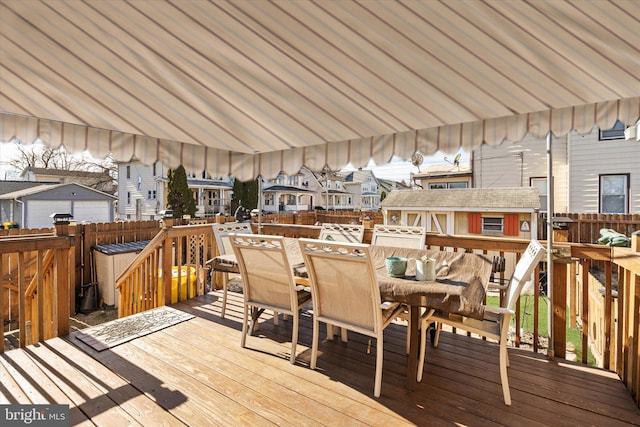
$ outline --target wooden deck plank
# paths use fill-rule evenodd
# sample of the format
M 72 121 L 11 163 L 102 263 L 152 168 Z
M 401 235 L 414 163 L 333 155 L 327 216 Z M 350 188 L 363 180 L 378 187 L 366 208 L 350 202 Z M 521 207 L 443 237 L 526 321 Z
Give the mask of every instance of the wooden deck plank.
M 206 339 L 216 349 L 214 354 L 202 355 L 224 375 L 239 377 L 245 384 L 252 383 L 257 392 L 265 382 L 269 385 L 269 389 L 288 405 L 299 411 L 303 411 L 316 420 L 321 422 L 326 421 L 334 424 L 342 422 L 354 426 L 359 422 L 366 424 L 371 424 L 369 415 L 376 415 L 377 422 L 384 425 L 390 423 L 398 425 L 405 421 L 392 411 L 382 412 L 378 409 L 373 413 L 366 404 L 360 401 L 363 397 L 358 393 L 359 401 L 344 395 L 338 395 L 336 391 L 323 385 L 316 385 L 308 380 L 308 376 L 300 376 L 300 366 L 291 366 L 286 357 L 276 358 L 270 355 L 266 346 L 238 354 L 240 336 L 226 337 L 216 331 L 208 324 L 202 323 L 197 329 L 191 325 L 187 328 L 183 325 L 177 328 L 169 328 L 164 331 L 175 339 L 183 339 L 188 346 L 196 345 L 199 339 Z M 332 404 L 338 404 L 337 408 L 325 407 Z
M 159 333 L 131 343 L 150 353 L 159 350 L 158 359 L 164 362 L 177 367 L 183 375 L 193 382 L 200 382 L 204 386 L 233 400 L 238 404 L 255 413 L 275 424 L 282 424 L 288 422 L 303 426 L 318 426 L 322 425 L 311 416 L 286 405 L 286 400 L 294 397 L 276 383 L 267 381 L 263 378 L 253 378 L 249 375 L 245 375 L 245 368 L 241 363 L 230 368 L 231 375 L 227 375 L 218 367 L 226 362 L 218 354 L 214 355 L 206 351 L 201 351 L 197 348 L 190 348 L 180 339 L 175 339 L 165 333 Z M 215 411 L 221 412 L 227 408 L 216 406 Z M 192 325 L 184 325 L 191 329 Z
M 64 359 L 46 345 L 35 345 L 24 350 L 33 363 L 66 397 L 69 402 L 79 409 L 89 418 L 98 424 L 104 424 L 111 423 L 121 425 L 143 425 L 110 399 L 105 389 L 97 386 L 91 379 L 86 376 L 72 360 Z
M 232 399 L 226 397 L 199 382 L 194 382 L 183 374 L 176 366 L 159 360 L 153 355 L 136 346 L 129 342 L 105 351 L 100 352 L 95 355 L 101 362 L 130 381 L 136 388 L 151 395 L 164 408 L 172 413 L 184 423 L 196 425 L 225 425 L 232 424 L 241 425 L 245 424 L 264 425 L 271 424 L 262 417 L 238 404 Z M 223 415 L 213 409 L 224 408 L 228 411 Z
M 4 359 L 0 358 L 0 404 L 28 404 L 32 403 L 16 381 L 13 376 L 7 369 L 4 362 Z
M 99 353 L 72 336 L 9 352 L 0 357 L 0 375 L 11 377 L 9 382 L 3 379 L 0 397 L 15 403 L 69 403 L 74 425 L 117 425 L 138 423 L 148 425 L 358 425 L 387 426 L 416 425 L 443 426 L 459 425 L 490 426 L 503 425 L 556 426 L 608 425 L 619 426 L 640 425 L 640 411 L 615 373 L 548 359 L 525 350 L 511 349 L 509 374 L 513 406 L 504 406 L 498 371 L 497 347 L 493 344 L 443 332 L 438 349 L 428 347 L 424 379 L 413 392 L 406 390 L 405 325 L 391 325 L 385 332 L 382 396 L 374 399 L 375 343 L 369 348 L 368 338 L 354 333 L 349 333 L 349 342 L 321 340 L 317 370 L 309 369 L 312 328 L 310 311 L 302 315 L 296 365 L 289 364 L 291 320 L 281 320 L 277 327 L 268 313 L 261 319 L 259 331 L 247 339 L 247 349 L 240 348 L 242 296 L 231 291 L 226 320 L 220 318 L 220 291 L 172 306 L 197 317 Z
M 583 422 L 590 422 L 600 414 L 627 422 L 634 420 L 637 416 L 637 411 L 628 411 L 628 393 L 619 380 L 601 377 L 602 370 L 591 368 L 588 379 L 580 370 L 570 369 L 570 362 L 549 361 L 541 355 L 536 355 L 524 350 L 510 349 L 509 381 L 512 394 L 522 392 L 529 396 L 529 404 L 534 406 L 534 399 L 538 400 L 544 411 L 557 411 L 558 415 L 567 416 L 567 408 L 579 408 L 583 410 L 576 413 L 576 417 Z M 446 341 L 447 334 L 443 333 L 441 337 L 442 341 L 437 349 L 429 348 L 426 358 L 429 364 L 436 359 L 446 370 L 447 376 L 456 371 L 465 376 L 470 372 L 479 378 L 493 378 L 497 384 L 495 388 L 501 393 L 499 378 L 498 347 L 487 342 L 479 345 L 472 339 L 458 335 L 454 337 L 448 336 L 456 342 L 452 343 Z M 489 352 L 477 352 L 483 349 L 494 350 Z
M 279 358 L 270 355 L 269 349 L 261 344 L 270 341 L 253 337 L 253 346 L 248 353 L 258 362 L 248 365 L 250 370 L 261 369 L 258 373 L 267 375 L 278 369 L 289 371 L 297 377 L 288 387 L 295 387 L 297 392 L 304 393 L 316 400 L 318 405 L 332 406 L 352 416 L 374 425 L 400 425 L 413 419 L 417 425 L 428 416 L 430 425 L 450 425 L 451 409 L 428 396 L 421 401 L 417 401 L 411 397 L 416 395 L 404 389 L 404 371 L 399 380 L 399 385 L 391 386 L 383 385 L 383 394 L 380 399 L 372 398 L 373 366 L 363 377 L 367 383 L 362 390 L 354 390 L 351 386 L 333 378 L 323 370 L 315 371 L 309 370 L 302 355 L 297 360 L 307 369 L 303 371 L 287 362 L 281 363 Z M 234 335 L 228 340 L 215 339 L 213 343 L 219 355 L 221 347 L 226 346 L 230 355 L 237 354 L 239 347 L 239 335 Z M 466 423 L 476 425 L 490 425 L 494 423 L 482 423 L 481 419 L 464 415 L 460 416 Z M 336 370 L 349 374 L 351 368 L 337 366 Z M 280 378 L 282 373 L 273 374 L 269 381 Z M 176 328 L 171 328 L 166 331 L 173 331 L 177 334 L 183 334 Z M 267 368 L 253 368 L 267 363 Z M 388 415 L 394 415 L 395 419 L 388 420 Z M 202 325 L 210 331 L 212 326 Z M 404 417 L 397 419 L 399 413 Z M 220 333 L 213 336 L 219 337 Z
M 56 338 L 42 344 L 61 357 L 60 363 L 67 363 L 73 366 L 83 375 L 91 379 L 97 389 L 109 397 L 114 404 L 118 405 L 132 417 L 144 424 L 170 426 L 185 425 L 167 411 L 159 409 L 156 403 L 143 393 L 135 388 L 121 377 L 94 359 L 86 352 L 64 339 Z
M 495 414 L 495 411 L 503 401 L 497 364 L 488 363 L 484 364 L 440 352 L 440 347 L 427 353 L 429 364 L 424 381 L 433 381 L 438 389 L 458 390 L 462 387 L 467 394 L 478 400 L 482 399 L 494 402 L 494 408 L 489 412 L 500 416 L 504 414 Z M 614 421 L 610 417 L 601 415 L 589 409 L 580 408 L 572 411 L 572 406 L 561 402 L 549 396 L 544 395 L 545 391 L 540 389 L 535 380 L 535 373 L 522 376 L 522 382 L 517 381 L 516 376 L 510 367 L 509 378 L 513 404 L 508 410 L 511 415 L 526 419 L 530 422 L 541 422 L 552 425 L 554 421 L 559 418 L 563 420 L 563 425 L 581 426 L 594 423 L 598 425 L 599 421 L 605 424 Z M 559 375 L 553 382 L 562 382 L 563 377 Z M 510 359 L 513 366 L 515 356 L 511 353 Z M 441 337 L 441 346 L 446 338 Z M 519 405 L 515 402 L 527 402 Z M 520 383 L 524 387 L 517 387 Z
M 69 404 L 69 419 L 71 425 L 92 425 L 89 418 L 74 404 L 67 397 L 27 355 L 25 351 L 21 349 L 17 349 L 5 353 L 3 358 L 0 359 L 9 372 L 28 398 L 29 402 L 24 403 L 41 404 L 54 403 Z

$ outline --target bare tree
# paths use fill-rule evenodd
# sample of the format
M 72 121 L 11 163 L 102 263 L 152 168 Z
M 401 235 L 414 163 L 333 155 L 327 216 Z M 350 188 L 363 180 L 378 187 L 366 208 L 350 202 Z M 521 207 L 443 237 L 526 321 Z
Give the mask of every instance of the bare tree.
M 92 172 L 97 173 L 90 179 L 84 179 L 83 184 L 102 191 L 112 192 L 117 176 L 117 165 L 111 153 L 103 159 L 96 159 L 88 155 L 73 155 L 68 152 L 62 147 L 56 149 L 43 145 L 21 146 L 20 144 L 17 148 L 18 153 L 7 163 L 13 168 L 21 172 L 28 168 L 40 168 L 54 170 Z

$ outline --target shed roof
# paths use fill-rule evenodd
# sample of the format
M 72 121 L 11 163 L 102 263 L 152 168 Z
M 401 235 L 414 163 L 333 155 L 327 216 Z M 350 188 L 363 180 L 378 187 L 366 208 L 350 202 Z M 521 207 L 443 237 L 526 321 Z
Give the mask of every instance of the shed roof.
M 460 189 L 414 190 L 394 190 L 381 203 L 381 209 L 402 208 L 434 208 L 450 210 L 479 210 L 492 211 L 501 210 L 529 212 L 540 208 L 539 194 L 536 188 L 530 187 L 519 187 L 515 188 L 482 188 Z

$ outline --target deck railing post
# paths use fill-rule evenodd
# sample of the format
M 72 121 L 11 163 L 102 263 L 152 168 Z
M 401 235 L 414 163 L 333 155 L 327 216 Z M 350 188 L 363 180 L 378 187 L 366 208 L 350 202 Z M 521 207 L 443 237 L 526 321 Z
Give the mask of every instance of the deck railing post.
M 165 237 L 162 248 L 162 289 L 158 296 L 159 297 L 158 306 L 171 304 L 172 267 L 173 263 L 173 239 L 169 237 L 169 233 L 165 233 Z M 165 222 L 165 228 L 168 229 L 172 228 L 173 221 L 169 221 L 169 223 Z
M 567 264 L 563 262 L 558 262 L 554 261 L 552 279 L 548 286 L 553 286 L 552 296 L 553 318 L 553 325 L 549 325 L 553 330 L 553 345 L 552 349 L 555 357 L 566 358 L 566 334 L 567 280 Z

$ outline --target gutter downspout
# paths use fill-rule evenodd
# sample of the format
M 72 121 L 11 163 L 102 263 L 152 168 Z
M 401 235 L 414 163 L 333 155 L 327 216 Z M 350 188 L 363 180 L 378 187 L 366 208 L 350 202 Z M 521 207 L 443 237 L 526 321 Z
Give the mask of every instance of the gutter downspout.
M 14 202 L 19 203 L 22 205 L 21 214 L 21 220 L 20 227 L 24 228 L 25 224 L 25 208 L 24 203 L 23 201 L 16 198 L 13 198 Z M 11 217 L 12 222 L 13 221 L 15 221 L 15 214 L 13 211 Z

